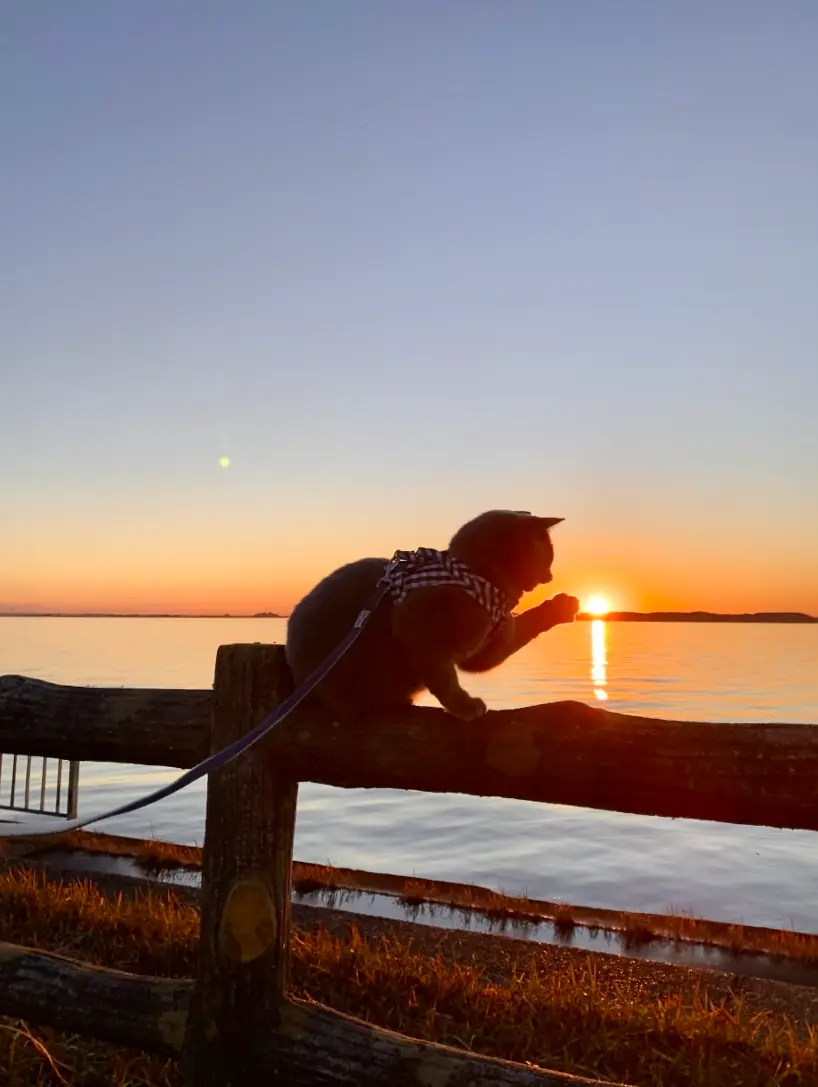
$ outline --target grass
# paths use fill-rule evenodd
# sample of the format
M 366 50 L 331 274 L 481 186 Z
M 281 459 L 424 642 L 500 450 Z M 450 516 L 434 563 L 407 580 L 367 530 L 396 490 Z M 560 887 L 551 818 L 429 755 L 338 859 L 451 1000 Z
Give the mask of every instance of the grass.
M 698 943 L 737 955 L 766 955 L 783 960 L 790 959 L 804 966 L 818 966 L 818 935 L 720 922 L 707 921 L 688 914 L 674 912 L 664 915 L 622 912 L 538 901 L 524 896 L 512 896 L 484 888 L 354 871 L 295 861 L 292 886 L 299 895 L 328 894 L 360 890 L 394 894 L 408 910 L 426 911 L 432 917 L 437 909 L 461 913 L 464 909 L 481 916 L 496 930 L 551 921 L 558 936 L 567 939 L 577 926 L 617 934 L 626 950 L 661 941 Z M 199 848 L 154 840 L 139 840 L 75 830 L 60 837 L 59 848 L 66 850 L 86 850 L 131 857 L 138 868 L 155 875 L 200 867 L 201 853 Z M 35 843 L 28 852 L 39 851 Z
M 433 896 L 426 881 L 406 879 L 398 900 L 409 909 L 428 908 L 432 916 L 436 907 L 457 911 L 468 909 L 502 928 L 505 922 L 525 926 L 550 921 L 559 937 L 568 938 L 577 927 L 586 928 L 593 936 L 602 931 L 617 935 L 626 949 L 643 947 L 658 942 L 695 943 L 725 951 L 736 956 L 756 955 L 795 962 L 808 967 L 818 967 L 818 935 L 786 929 L 779 930 L 733 923 L 708 921 L 679 911 L 658 915 L 577 907 L 567 904 L 546 903 L 523 896 L 512 896 L 476 887 L 472 896 L 462 892 L 456 897 Z M 318 890 L 320 881 L 315 880 L 310 890 Z M 323 882 L 323 888 L 332 886 Z
M 475 965 L 422 955 L 395 939 L 366 940 L 355 928 L 342 938 L 320 930 L 293 932 L 293 995 L 318 1001 L 361 1018 L 408 1034 L 517 1061 L 648 1087 L 798 1087 L 818 1083 L 818 1031 L 771 1013 L 752 1013 L 738 997 L 713 1004 L 702 991 L 634 1002 L 632 991 L 601 983 L 594 966 L 559 966 L 547 973 L 521 972 L 500 980 L 489 978 Z M 196 907 L 185 905 L 170 891 L 134 897 L 106 897 L 90 883 L 53 883 L 30 871 L 0 872 L 0 938 L 102 965 L 162 976 L 194 975 L 199 919 Z M 17 1022 L 0 1020 L 0 1082 L 15 1087 L 65 1082 L 80 1087 L 178 1087 L 182 1081 L 178 1064 Z

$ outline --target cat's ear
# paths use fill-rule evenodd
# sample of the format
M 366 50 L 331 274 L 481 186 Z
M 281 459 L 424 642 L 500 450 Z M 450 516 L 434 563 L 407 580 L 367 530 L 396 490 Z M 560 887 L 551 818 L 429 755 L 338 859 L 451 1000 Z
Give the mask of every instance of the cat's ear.
M 538 517 L 537 519 L 544 528 L 549 529 L 565 520 L 563 517 Z

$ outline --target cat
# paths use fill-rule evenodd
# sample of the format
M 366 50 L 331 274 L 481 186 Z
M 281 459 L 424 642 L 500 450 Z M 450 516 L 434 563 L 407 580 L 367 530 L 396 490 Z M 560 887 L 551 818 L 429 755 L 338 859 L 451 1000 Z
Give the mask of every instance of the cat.
M 538 517 L 524 511 L 493 510 L 482 513 L 459 528 L 444 552 L 422 549 L 413 553 L 403 552 L 390 583 L 392 589 L 376 608 L 353 645 L 315 689 L 312 696 L 343 718 L 408 706 L 421 691 L 429 690 L 447 712 L 466 722 L 487 712 L 484 700 L 469 695 L 459 682 L 457 669 L 471 673 L 485 672 L 497 666 L 541 633 L 561 623 L 572 622 L 580 605 L 576 598 L 561 594 L 520 614 L 510 615 L 523 593 L 550 581 L 554 554 L 549 531 L 564 518 Z M 287 624 L 286 655 L 296 686 L 303 682 L 350 630 L 389 564 L 386 558 L 363 558 L 338 568 L 318 583 L 294 608 Z

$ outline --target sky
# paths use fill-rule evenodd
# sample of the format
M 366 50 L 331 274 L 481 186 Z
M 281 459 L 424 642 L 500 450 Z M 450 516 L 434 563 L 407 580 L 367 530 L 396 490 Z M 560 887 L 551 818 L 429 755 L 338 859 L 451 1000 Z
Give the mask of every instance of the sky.
M 681 5 L 642 0 L 347 0 L 125 3 L 29 1 L 3 7 L 0 70 L 0 609 L 285 612 L 319 577 L 351 558 L 445 544 L 459 524 L 487 508 L 514 508 L 567 518 L 555 531 L 554 592 L 604 593 L 619 608 L 798 609 L 818 614 L 818 65 L 818 7 L 813 0 L 693 0 Z

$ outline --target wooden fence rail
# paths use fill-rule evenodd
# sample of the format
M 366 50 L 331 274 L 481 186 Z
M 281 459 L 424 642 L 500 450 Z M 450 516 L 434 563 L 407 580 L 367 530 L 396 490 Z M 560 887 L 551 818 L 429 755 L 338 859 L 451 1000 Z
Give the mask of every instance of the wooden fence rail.
M 561 702 L 494 712 L 465 724 L 434 708 L 417 707 L 391 715 L 340 724 L 305 703 L 265 740 L 265 750 L 297 780 L 347 787 L 380 787 L 494 796 L 667 817 L 685 817 L 753 825 L 818 830 L 818 727 L 806 724 L 742 724 L 671 721 L 617 713 L 575 702 Z M 213 691 L 77 688 L 8 675 L 0 678 L 0 750 L 86 761 L 111 761 L 190 768 L 210 752 L 210 723 L 214 699 Z M 266 710 L 262 703 L 254 718 L 258 722 Z
M 184 1055 L 190 1087 L 254 1087 L 263 1083 L 303 1085 L 445 1084 L 449 1087 L 502 1084 L 592 1085 L 595 1081 L 485 1058 L 403 1037 L 288 996 L 292 848 L 298 781 L 311 781 L 346 787 L 381 787 L 489 795 L 661 816 L 680 816 L 770 826 L 818 829 L 818 730 L 815 726 L 690 723 L 623 715 L 571 701 L 491 713 L 467 725 L 435 709 L 413 708 L 387 717 L 342 724 L 306 703 L 266 740 L 209 777 L 203 862 L 199 971 L 194 981 L 169 981 L 108 971 L 27 949 L 0 944 L 0 1012 L 170 1055 Z M 214 691 L 133 690 L 64 687 L 18 676 L 0 677 L 0 750 L 51 757 L 189 767 L 251 729 L 289 692 L 291 681 L 281 646 L 225 645 L 217 653 Z

